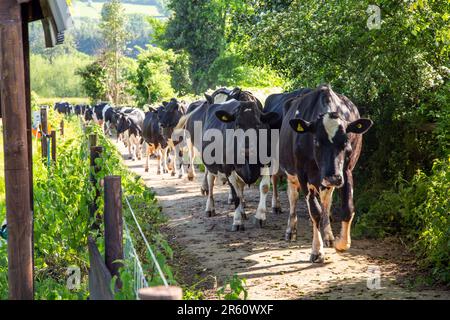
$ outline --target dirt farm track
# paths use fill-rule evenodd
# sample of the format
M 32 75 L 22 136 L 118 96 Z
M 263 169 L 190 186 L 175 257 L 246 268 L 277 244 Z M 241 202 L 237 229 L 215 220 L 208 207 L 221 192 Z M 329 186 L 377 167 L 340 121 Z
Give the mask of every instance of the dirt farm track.
M 205 199 L 200 192 L 202 173 L 198 172 L 194 182 L 169 176 L 170 174 L 156 175 L 156 160 L 151 160 L 149 172 L 145 173 L 143 167 L 143 161 L 123 160 L 130 170 L 143 177 L 149 187 L 153 188 L 157 195 L 158 200 L 169 220 L 164 229 L 175 252 L 175 269 L 177 277 L 182 284 L 189 286 L 205 279 L 197 286 L 205 291 L 206 298 L 215 299 L 217 283 L 221 284 L 224 279 L 236 273 L 245 279 L 250 299 L 450 299 L 450 292 L 444 289 L 413 287 L 408 284 L 417 276 L 414 258 L 408 252 L 405 246 L 396 239 L 375 240 L 353 239 L 351 248 L 348 252 L 337 254 L 333 248 L 325 248 L 326 260 L 324 264 L 314 264 L 309 262 L 312 232 L 307 213 L 306 205 L 303 201 L 299 202 L 298 210 L 299 220 L 297 241 L 290 243 L 283 241 L 289 207 L 286 192 L 280 191 L 283 213 L 279 215 L 268 214 L 266 226 L 261 230 L 253 226 L 252 219 L 259 200 L 259 190 L 255 187 L 245 189 L 246 209 L 249 219 L 245 221 L 246 231 L 230 232 L 234 208 L 227 204 L 228 186 L 215 186 L 216 212 L 218 216 L 207 218 L 204 213 Z M 381 271 L 381 287 L 377 289 L 367 289 L 367 280 L 370 276 L 368 269 L 375 266 Z M 127 150 L 121 145 L 118 149 L 126 156 Z M 334 234 L 339 233 L 339 225 L 333 225 Z

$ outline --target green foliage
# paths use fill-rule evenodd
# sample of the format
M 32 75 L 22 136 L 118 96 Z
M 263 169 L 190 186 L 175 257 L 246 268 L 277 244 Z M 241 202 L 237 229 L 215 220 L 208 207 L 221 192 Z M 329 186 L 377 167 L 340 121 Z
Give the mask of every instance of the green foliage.
M 137 66 L 135 74 L 131 77 L 131 81 L 134 85 L 134 95 L 139 106 L 155 103 L 164 99 L 168 99 L 174 96 L 174 91 L 170 84 L 171 84 L 170 64 L 174 57 L 173 53 L 170 51 L 165 51 L 159 48 L 148 46 L 147 50 L 142 50 L 137 59 Z
M 412 180 L 408 182 L 400 178 L 396 182 L 394 190 L 381 191 L 378 201 L 369 206 L 368 212 L 359 219 L 355 231 L 356 235 L 372 236 L 377 237 L 396 234 L 402 234 L 412 244 L 419 257 L 419 266 L 431 268 L 434 279 L 450 284 L 450 202 L 449 198 L 450 182 L 450 158 L 442 161 L 435 161 L 431 172 L 428 176 L 423 171 L 418 171 Z
M 81 77 L 76 74 L 76 69 L 83 68 L 91 61 L 89 57 L 82 54 L 78 53 L 66 55 L 62 54 L 49 59 L 48 56 L 38 55 L 32 54 L 30 58 L 31 78 L 31 87 L 39 96 L 56 97 L 81 97 L 85 95 L 85 93 Z
M 86 66 L 77 70 L 76 73 L 78 75 L 82 78 L 82 84 L 84 89 L 88 96 L 93 102 L 97 100 L 106 100 L 107 87 L 106 86 L 107 76 L 106 71 L 101 62 L 97 60 Z
M 171 0 L 167 7 L 174 12 L 167 24 L 165 35 L 167 43 L 167 47 L 176 50 L 185 50 L 189 55 L 191 60 L 190 71 L 194 90 L 197 94 L 205 90 L 211 86 L 207 77 L 209 67 L 220 54 L 224 47 L 225 43 L 225 33 L 226 13 L 225 6 L 220 1 L 200 0 L 195 2 L 183 0 Z
M 245 286 L 246 280 L 241 278 L 235 273 L 232 277 L 227 279 L 222 287 L 218 289 L 217 294 L 219 299 L 230 300 L 242 300 L 240 299 L 246 300 L 248 296 L 248 292 Z
M 107 93 L 110 98 L 115 104 L 119 104 L 121 101 L 121 95 L 123 91 L 122 80 L 126 78 L 123 73 L 123 68 L 121 67 L 126 40 L 128 36 L 125 26 L 127 17 L 124 13 L 124 8 L 119 0 L 110 0 L 102 6 L 100 28 L 104 45 L 103 50 L 104 69 L 105 69 L 107 77 Z

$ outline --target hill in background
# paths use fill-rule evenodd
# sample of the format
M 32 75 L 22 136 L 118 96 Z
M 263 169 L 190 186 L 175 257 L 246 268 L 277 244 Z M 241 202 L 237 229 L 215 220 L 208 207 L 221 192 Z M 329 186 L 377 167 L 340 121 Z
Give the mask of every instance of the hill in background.
M 101 0 L 73 0 L 70 9 L 74 22 L 74 27 L 65 33 L 66 45 L 72 46 L 78 51 L 88 55 L 95 55 L 102 45 L 101 33 L 99 29 L 99 23 L 101 16 L 102 5 L 107 1 Z M 122 0 L 122 4 L 128 17 L 127 30 L 130 35 L 125 54 L 131 57 L 135 57 L 139 51 L 134 47 L 145 47 L 150 41 L 150 25 L 146 22 L 147 17 L 155 17 L 163 19 L 168 15 L 164 8 L 164 0 Z M 41 54 L 45 52 L 44 43 L 44 36 L 40 22 L 31 24 L 30 28 L 31 52 L 37 54 Z

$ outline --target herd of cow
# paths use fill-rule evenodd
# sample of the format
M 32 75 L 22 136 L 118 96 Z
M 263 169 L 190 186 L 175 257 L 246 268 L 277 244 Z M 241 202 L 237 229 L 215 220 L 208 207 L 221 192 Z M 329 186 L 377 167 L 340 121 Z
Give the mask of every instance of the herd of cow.
M 265 224 L 267 210 L 266 199 L 272 182 L 272 214 L 281 214 L 278 186 L 280 179 L 286 179 L 290 210 L 285 237 L 288 241 L 297 239 L 297 219 L 296 206 L 300 189 L 304 192 L 309 213 L 313 226 L 311 262 L 320 263 L 324 261 L 324 246 L 334 247 L 338 252 L 348 250 L 351 244 L 350 229 L 355 210 L 353 200 L 353 178 L 352 173 L 361 152 L 362 136 L 373 124 L 369 119 L 361 118 L 355 105 L 346 97 L 333 91 L 329 85 L 321 85 L 314 89 L 300 89 L 293 92 L 269 95 L 264 105 L 251 93 L 237 88 L 230 90 L 222 87 L 210 95 L 205 94 L 205 100 L 196 101 L 188 105 L 173 99 L 157 108 L 150 108 L 147 112 L 134 108 L 115 108 L 105 102 L 93 106 L 79 105 L 72 107 L 66 103 L 56 103 L 55 109 L 63 113 L 74 113 L 83 117 L 85 121 L 94 121 L 102 125 L 106 133 L 111 135 L 111 128 L 115 128 L 119 139 L 127 145 L 132 159 L 146 157 L 145 170 L 148 171 L 148 158 L 154 153 L 158 159 L 157 174 L 170 172 L 180 178 L 184 176 L 186 167 L 187 178 L 192 181 L 195 176 L 194 158 L 199 154 L 206 168 L 200 192 L 207 196 L 205 212 L 207 216 L 215 215 L 213 186 L 217 180 L 230 186 L 228 201 L 235 206 L 232 231 L 244 230 L 245 210 L 244 187 L 259 182 L 260 197 L 254 220 L 256 226 L 261 227 Z M 330 210 L 334 188 L 341 190 L 341 234 L 335 241 L 330 222 Z M 226 142 L 219 149 L 210 147 L 222 136 Z M 261 160 L 261 147 L 269 156 L 270 162 Z M 242 131 L 244 135 L 234 134 L 231 141 L 225 137 L 230 132 Z M 262 134 L 264 130 L 275 131 L 276 135 Z M 256 131 L 255 140 L 246 132 Z M 184 164 L 184 153 L 187 149 L 188 162 Z

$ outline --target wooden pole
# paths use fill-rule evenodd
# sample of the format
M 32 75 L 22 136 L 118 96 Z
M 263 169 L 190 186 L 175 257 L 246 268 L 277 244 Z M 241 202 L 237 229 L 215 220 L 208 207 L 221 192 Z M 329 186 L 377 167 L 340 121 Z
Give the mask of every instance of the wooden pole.
M 143 288 L 139 289 L 138 294 L 139 300 L 182 300 L 182 289 L 179 287 L 171 286 L 167 287 L 163 286 L 158 286 L 156 287 L 151 287 Z
M 32 217 L 30 193 L 30 170 L 28 161 L 27 112 L 25 73 L 22 33 L 21 7 L 16 0 L 1 0 L 0 5 L 0 80 L 1 104 L 3 121 L 6 203 L 6 208 L 8 228 L 8 271 L 9 299 L 33 299 L 33 266 Z
M 63 138 L 64 134 L 64 120 L 61 120 L 60 125 L 60 134 Z
M 45 106 L 41 106 L 40 110 L 41 128 L 42 133 L 41 142 L 41 156 L 43 161 L 47 163 L 48 151 L 48 143 L 47 139 L 48 130 L 47 111 L 47 107 Z
M 31 96 L 30 71 L 30 49 L 29 36 L 28 23 L 29 19 L 28 10 L 29 6 L 23 5 L 22 8 L 22 31 L 24 63 L 25 87 L 26 109 L 28 155 L 29 180 L 30 198 L 30 208 L 32 216 L 32 221 L 34 220 L 34 208 L 33 185 L 33 155 L 32 148 L 33 144 L 32 137 L 32 119 Z M 34 244 L 34 223 L 32 222 L 32 243 Z M 34 245 L 32 247 L 32 263 L 34 267 Z M 34 268 L 33 269 L 33 280 L 34 278 Z
M 91 146 L 96 146 L 97 144 L 97 135 L 95 134 L 90 134 L 89 137 L 89 148 L 93 147 Z
M 97 187 L 97 181 L 95 176 L 101 169 L 100 165 L 95 164 L 95 159 L 100 158 L 103 151 L 103 147 L 99 146 L 90 146 L 90 165 L 93 171 L 90 176 L 91 183 L 92 183 L 95 189 L 95 196 L 90 206 L 90 218 L 95 220 L 91 227 L 93 229 L 99 229 L 99 224 L 96 220 L 98 220 L 98 217 L 94 216 L 98 208 L 97 201 L 100 196 L 100 191 Z
M 119 278 L 119 269 L 123 264 L 115 262 L 117 260 L 123 260 L 123 232 L 122 209 L 122 201 L 121 176 L 107 176 L 104 180 L 104 226 L 105 248 L 105 263 L 112 276 L 116 276 Z M 116 285 L 120 289 L 122 286 L 120 278 Z
M 53 130 L 51 132 L 51 157 L 54 164 L 56 163 L 56 146 L 57 148 L 56 141 L 56 132 L 57 131 Z

